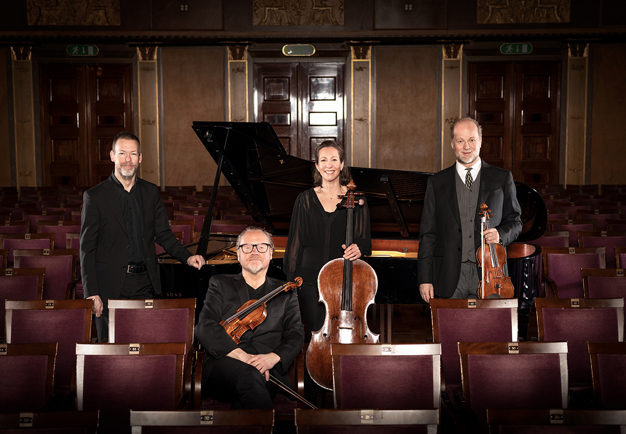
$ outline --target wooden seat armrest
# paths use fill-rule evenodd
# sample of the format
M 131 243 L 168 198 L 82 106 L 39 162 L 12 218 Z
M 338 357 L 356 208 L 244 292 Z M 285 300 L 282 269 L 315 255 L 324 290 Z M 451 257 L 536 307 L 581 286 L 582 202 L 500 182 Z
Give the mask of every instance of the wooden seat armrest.
M 202 403 L 201 393 L 202 387 L 202 375 L 203 361 L 205 356 L 205 352 L 196 340 L 194 344 L 195 363 L 193 372 L 192 385 L 192 400 L 194 409 L 201 409 Z
M 553 298 L 559 298 L 559 294 L 558 287 L 555 281 L 549 277 L 545 276 L 544 277 L 544 281 L 546 284 L 546 295 L 548 295 L 548 288 L 549 288 Z

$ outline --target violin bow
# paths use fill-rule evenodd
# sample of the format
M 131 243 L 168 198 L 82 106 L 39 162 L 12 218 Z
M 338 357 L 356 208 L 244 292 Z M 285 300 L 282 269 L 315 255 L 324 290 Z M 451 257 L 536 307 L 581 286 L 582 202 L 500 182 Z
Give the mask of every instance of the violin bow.
M 270 373 L 269 380 L 275 384 L 289 394 L 298 400 L 309 406 L 309 407 L 313 409 L 317 409 L 317 407 L 300 395 L 294 391 L 288 386 L 282 382 L 272 375 Z

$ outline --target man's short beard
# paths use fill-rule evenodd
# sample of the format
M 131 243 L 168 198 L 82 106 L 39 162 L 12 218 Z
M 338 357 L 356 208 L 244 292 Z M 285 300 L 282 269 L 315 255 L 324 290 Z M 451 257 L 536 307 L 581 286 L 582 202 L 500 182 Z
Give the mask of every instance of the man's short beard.
M 462 164 L 472 164 L 477 160 L 479 156 L 474 154 L 473 156 L 472 154 L 472 159 L 469 161 L 462 161 L 461 156 L 457 156 L 457 161 Z
M 128 181 L 132 180 L 135 175 L 138 168 L 139 167 L 135 166 L 131 169 L 132 171 L 130 175 L 125 175 L 123 171 L 125 170 L 121 166 L 117 173 L 125 180 L 129 180 Z

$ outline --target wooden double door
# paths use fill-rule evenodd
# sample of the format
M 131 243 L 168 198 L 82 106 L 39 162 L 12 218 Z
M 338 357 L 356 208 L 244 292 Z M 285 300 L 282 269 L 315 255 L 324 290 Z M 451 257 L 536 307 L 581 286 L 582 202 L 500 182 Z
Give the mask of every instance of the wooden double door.
M 40 69 L 41 126 L 42 150 L 42 173 L 44 185 L 62 185 L 93 186 L 110 175 L 114 167 L 109 154 L 114 136 L 122 130 L 133 132 L 134 127 L 132 107 L 132 66 L 128 64 L 41 64 Z
M 311 160 L 314 156 L 314 150 L 322 141 L 330 139 L 344 147 L 345 109 L 344 74 L 345 63 L 254 63 L 254 92 L 256 96 L 255 115 L 257 122 L 270 122 L 288 154 L 304 159 Z
M 483 128 L 483 135 L 481 157 L 489 163 L 511 171 L 516 181 L 526 183 L 559 184 L 560 101 L 561 61 L 521 61 L 519 62 L 468 62 L 469 115 L 478 121 Z

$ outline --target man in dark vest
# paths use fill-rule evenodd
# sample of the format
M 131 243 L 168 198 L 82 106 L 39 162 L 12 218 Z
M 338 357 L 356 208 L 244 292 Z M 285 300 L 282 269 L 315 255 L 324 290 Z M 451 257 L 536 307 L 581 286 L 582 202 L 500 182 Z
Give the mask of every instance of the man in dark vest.
M 457 159 L 455 164 L 429 178 L 425 197 L 420 229 L 420 239 L 418 261 L 418 283 L 421 296 L 427 303 L 432 298 L 477 298 L 479 278 L 475 252 L 481 246 L 480 204 L 486 203 L 493 214 L 490 220 L 490 228 L 484 232 L 486 244 L 500 243 L 505 246 L 514 241 L 521 231 L 520 207 L 516 197 L 516 190 L 512 175 L 509 171 L 489 165 L 479 157 L 482 140 L 482 129 L 475 119 L 463 118 L 454 123 L 451 128 L 452 146 Z

